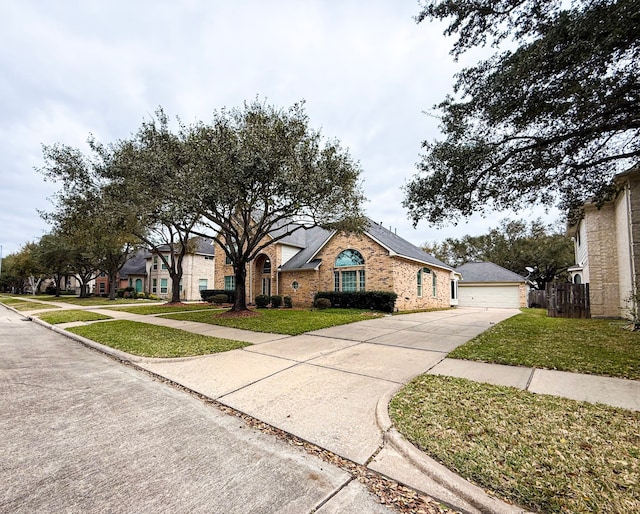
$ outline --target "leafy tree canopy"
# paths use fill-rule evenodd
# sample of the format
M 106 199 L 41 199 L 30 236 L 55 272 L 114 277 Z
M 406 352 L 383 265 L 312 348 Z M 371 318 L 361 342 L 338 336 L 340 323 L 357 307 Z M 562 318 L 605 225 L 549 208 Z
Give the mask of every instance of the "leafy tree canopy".
M 556 230 L 553 226 L 544 224 L 539 218 L 528 223 L 524 220 L 515 220 L 503 219 L 499 226 L 480 236 L 465 236 L 459 239 L 448 238 L 439 243 L 425 244 L 423 249 L 455 267 L 459 266 L 467 262 L 481 261 L 494 263 L 528 278 L 538 289 L 544 289 L 547 283 L 563 277 L 568 267 L 574 263 L 574 250 L 572 241 L 560 230 Z
M 256 100 L 242 107 L 216 112 L 211 124 L 199 123 L 190 128 L 187 140 L 192 176 L 191 189 L 204 225 L 224 250 L 233 264 L 236 288 L 234 311 L 245 310 L 245 291 L 246 265 L 266 248 L 305 226 L 321 226 L 328 229 L 356 231 L 363 227 L 365 220 L 362 210 L 364 198 L 361 188 L 360 167 L 336 141 L 324 139 L 319 132 L 309 128 L 309 119 L 301 102 L 287 109 L 279 109 Z
M 536 202 L 551 205 L 560 199 L 560 207 L 568 209 L 579 205 L 591 197 L 603 202 L 611 193 L 611 177 L 636 163 L 640 154 L 640 4 L 637 0 L 576 0 L 570 3 L 559 0 L 430 0 L 422 9 L 416 20 L 450 20 L 445 35 L 459 35 L 451 52 L 456 58 L 469 49 L 489 44 L 506 48 L 458 74 L 453 94 L 438 105 L 444 140 L 423 143 L 424 152 L 416 174 L 406 187 L 404 204 L 416 225 L 421 218 L 437 224 L 493 209 L 517 208 Z

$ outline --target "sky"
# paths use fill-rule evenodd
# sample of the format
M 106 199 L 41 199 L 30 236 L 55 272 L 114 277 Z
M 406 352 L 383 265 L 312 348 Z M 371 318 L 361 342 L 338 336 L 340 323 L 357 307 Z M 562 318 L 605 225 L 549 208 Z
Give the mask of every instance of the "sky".
M 442 35 L 445 25 L 433 22 L 416 23 L 413 18 L 420 10 L 416 0 L 233 0 L 126 0 L 94 1 L 0 0 L 0 243 L 4 255 L 18 251 L 23 244 L 37 239 L 50 230 L 38 213 L 55 209 L 51 199 L 58 187 L 36 170 L 43 166 L 42 145 L 64 144 L 87 151 L 86 139 L 91 135 L 104 144 L 131 136 L 158 107 L 187 124 L 197 121 L 210 122 L 214 111 L 258 98 L 282 109 L 304 99 L 311 127 L 320 130 L 325 137 L 338 140 L 361 165 L 367 215 L 416 245 L 487 232 L 507 216 L 531 219 L 540 216 L 551 223 L 559 214 L 536 207 L 517 213 L 496 213 L 439 227 L 421 221 L 415 229 L 402 205 L 402 187 L 415 174 L 423 140 L 432 141 L 441 137 L 432 107 L 451 92 L 456 71 L 475 63 L 482 51 L 465 55 L 457 64 L 449 53 L 454 40 Z

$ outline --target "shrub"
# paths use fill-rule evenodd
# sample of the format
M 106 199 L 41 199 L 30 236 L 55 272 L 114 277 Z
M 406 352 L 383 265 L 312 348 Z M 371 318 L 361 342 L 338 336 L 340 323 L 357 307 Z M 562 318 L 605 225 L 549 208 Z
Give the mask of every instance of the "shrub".
M 284 302 L 284 307 L 287 308 L 292 308 L 292 300 L 291 296 L 284 296 L 283 300 Z
M 156 301 L 160 299 L 156 294 L 151 294 L 147 297 L 151 300 L 155 300 Z
M 282 300 L 283 302 L 282 296 L 278 295 L 275 295 L 270 297 L 271 304 L 272 308 L 279 308 L 282 304 Z
M 270 297 L 267 295 L 257 295 L 255 299 L 256 306 L 259 308 L 266 308 L 268 305 L 270 301 Z
M 224 293 L 219 293 L 208 297 L 208 301 L 209 301 L 217 305 L 218 305 L 230 302 L 229 301 L 228 295 Z
M 323 298 L 328 299 L 333 307 L 342 308 L 353 308 L 370 309 L 385 312 L 393 312 L 395 307 L 395 302 L 397 298 L 397 294 L 393 292 L 381 291 L 364 291 L 360 292 L 318 292 L 314 298 L 319 299 Z
M 227 300 L 225 302 L 231 303 L 235 303 L 235 291 L 233 290 L 205 289 L 207 290 L 201 290 L 200 293 L 202 300 L 208 302 L 212 302 L 212 297 L 219 294 L 224 294 L 227 296 Z
M 123 298 L 125 293 L 125 289 L 123 288 L 116 290 L 116 294 L 117 298 Z
M 56 287 L 54 286 L 47 286 L 45 290 L 45 294 L 50 295 L 55 295 L 56 293 Z
M 314 307 L 321 310 L 329 308 L 332 306 L 331 301 L 327 298 L 317 298 L 314 302 Z

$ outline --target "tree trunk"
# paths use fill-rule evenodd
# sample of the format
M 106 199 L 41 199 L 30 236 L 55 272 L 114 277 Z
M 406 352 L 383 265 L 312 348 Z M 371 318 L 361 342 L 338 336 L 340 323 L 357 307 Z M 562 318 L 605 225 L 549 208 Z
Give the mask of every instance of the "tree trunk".
M 172 287 L 171 299 L 171 303 L 181 303 L 180 290 L 180 281 L 182 277 L 182 273 L 175 273 L 171 275 Z
M 109 274 L 109 279 L 110 287 L 109 298 L 110 300 L 114 300 L 116 299 L 117 277 L 117 272 L 113 274 Z
M 239 312 L 248 310 L 246 300 L 246 267 L 244 263 L 242 263 L 235 268 L 235 302 L 232 311 Z

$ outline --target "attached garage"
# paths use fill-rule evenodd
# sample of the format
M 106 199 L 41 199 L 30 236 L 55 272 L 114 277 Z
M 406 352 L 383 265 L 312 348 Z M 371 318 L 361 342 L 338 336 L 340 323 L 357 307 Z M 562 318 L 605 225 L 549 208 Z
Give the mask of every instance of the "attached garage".
M 527 288 L 525 278 L 493 263 L 483 262 L 474 262 L 465 264 L 457 268 L 456 272 L 460 273 L 462 277 L 458 284 L 458 306 L 463 307 L 502 308 L 515 308 L 526 307 L 526 292 Z

